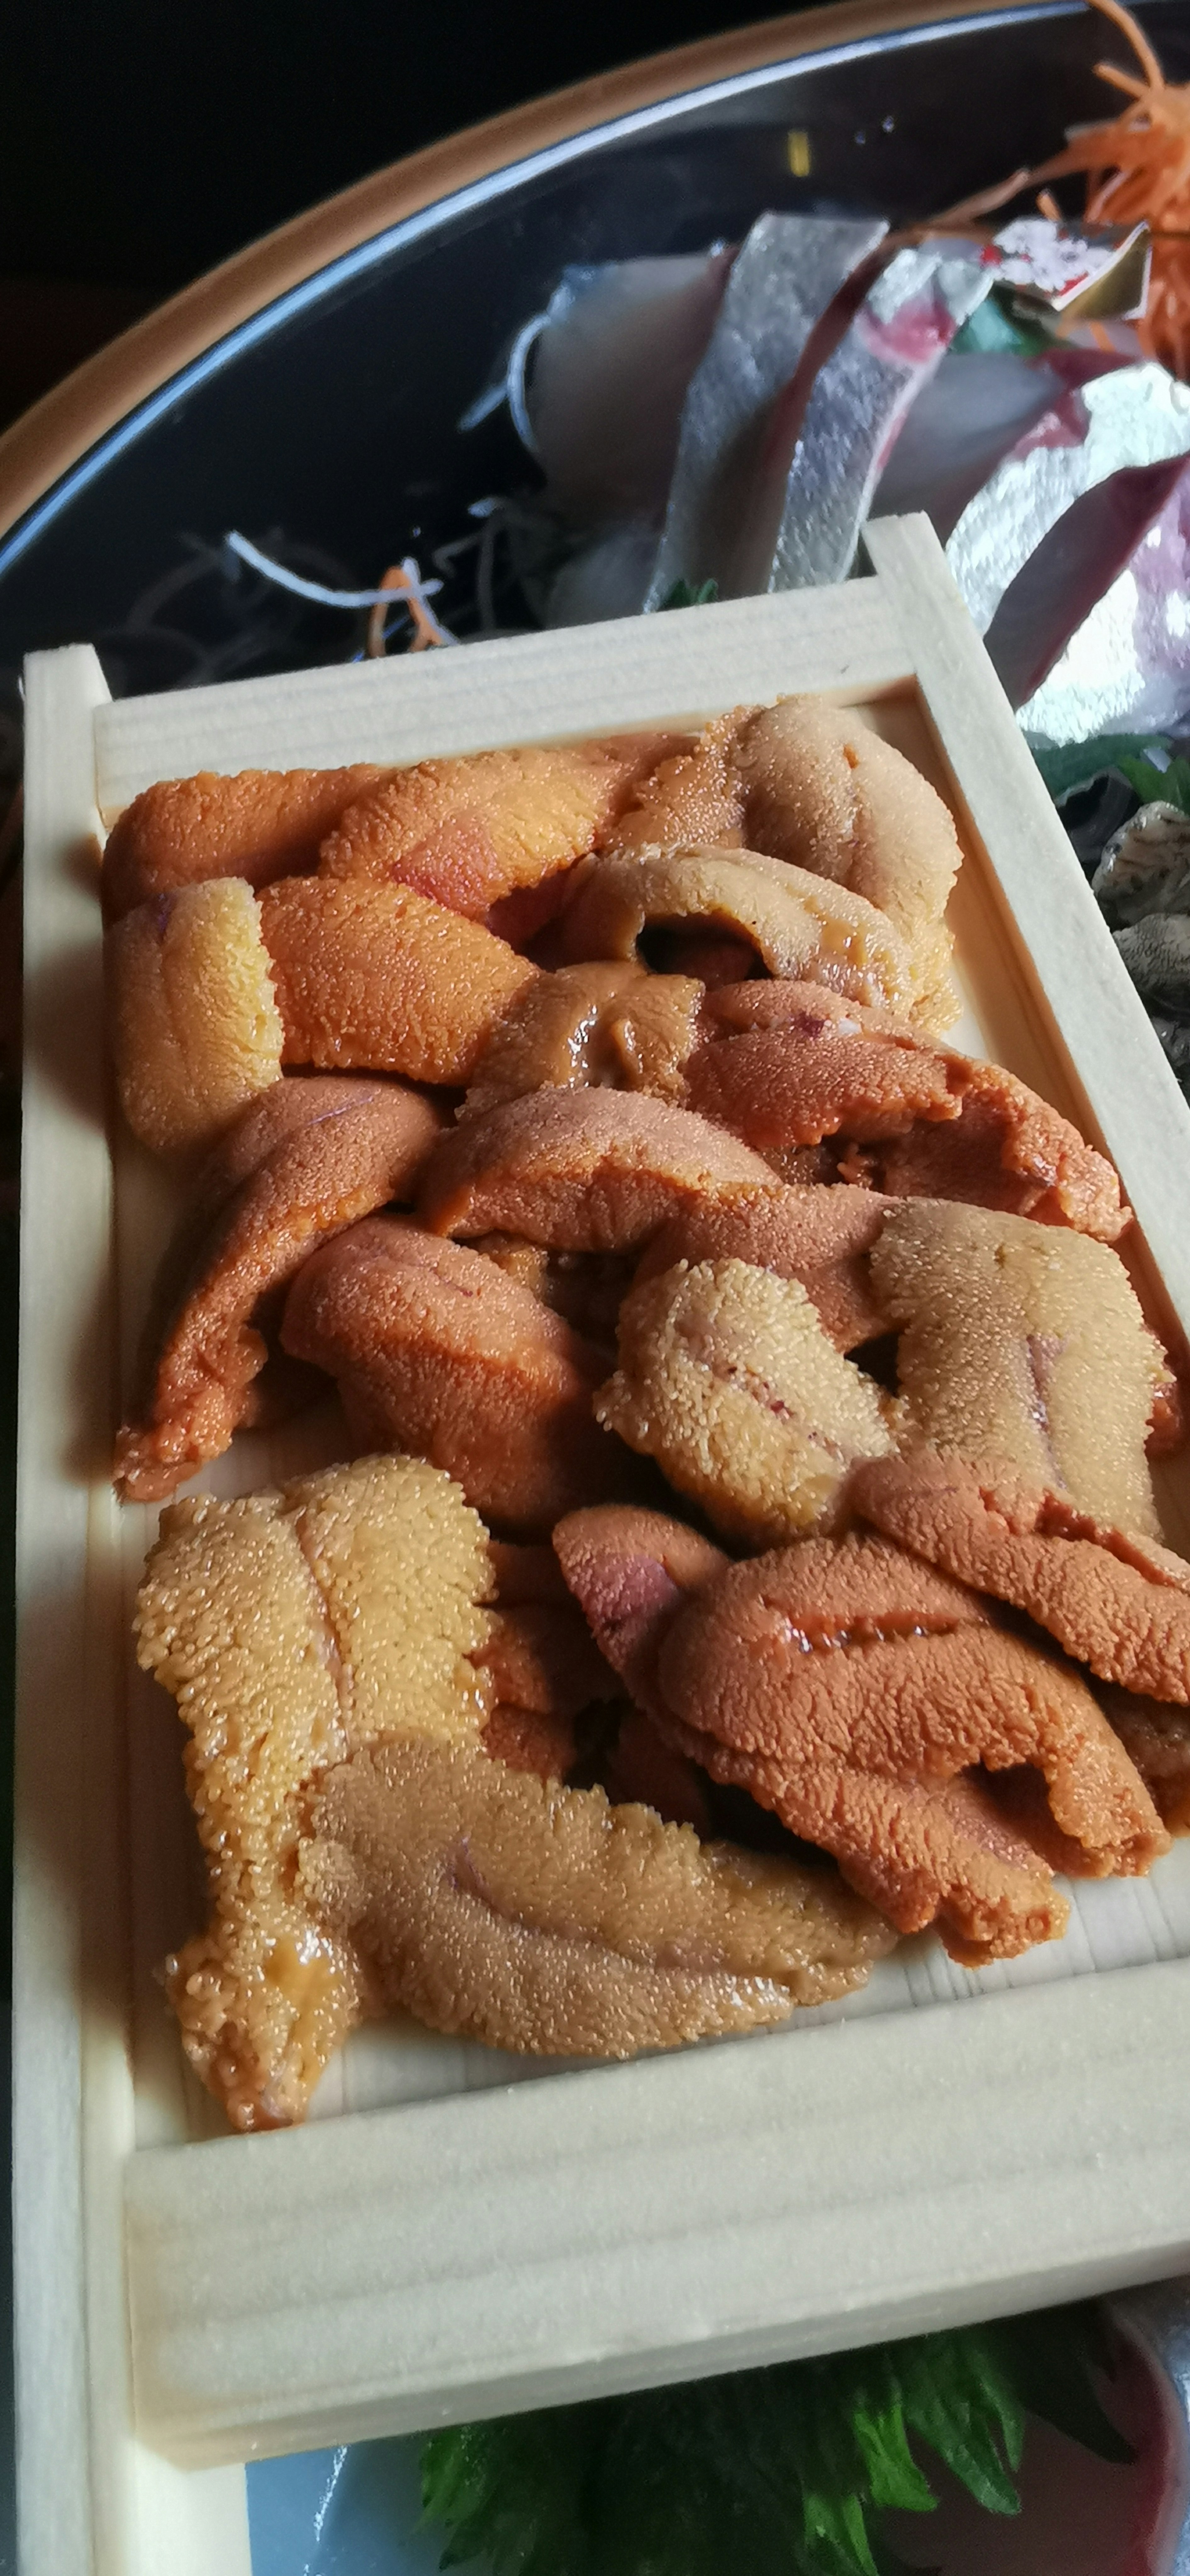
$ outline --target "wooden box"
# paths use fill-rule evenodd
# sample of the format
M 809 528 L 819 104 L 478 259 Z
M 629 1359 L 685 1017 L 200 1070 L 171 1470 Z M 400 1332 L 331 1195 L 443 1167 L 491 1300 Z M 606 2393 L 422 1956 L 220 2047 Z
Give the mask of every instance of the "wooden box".
M 34 656 L 28 670 L 27 975 L 19 1517 L 20 1636 L 15 2020 L 18 2369 L 23 2576 L 247 2576 L 243 2459 L 676 2378 L 1011 2310 L 1178 2269 L 1190 2252 L 1190 2159 L 1181 2070 L 1190 2040 L 1190 1849 L 1183 1843 L 1146 1880 L 1081 1884 L 1064 1942 L 972 1976 L 928 1940 L 904 1944 L 853 2004 L 806 2015 L 785 2030 L 630 2066 L 551 2072 L 397 2025 L 359 2033 L 327 2076 L 303 2130 L 235 2138 L 191 2081 L 153 1971 L 194 1914 L 194 1857 L 172 1705 L 134 1670 L 128 1624 L 151 1515 L 115 1505 L 106 1477 L 119 1392 L 169 1208 L 165 1184 L 113 1118 L 104 1068 L 95 844 L 103 825 L 150 780 L 198 771 L 393 760 L 702 718 L 739 702 L 813 689 L 858 706 L 930 774 L 953 806 L 967 853 L 952 908 L 967 1014 L 955 1040 L 1010 1066 L 1112 1153 L 1138 1217 L 1129 1257 L 1153 1321 L 1172 1342 L 1190 1325 L 1190 1120 L 924 519 L 873 526 L 870 574 L 841 587 L 112 705 L 90 649 Z M 208 1481 L 233 1493 L 314 1461 L 318 1421 L 269 1440 L 243 1437 Z M 1162 1469 L 1167 1537 L 1190 1552 L 1190 1459 Z

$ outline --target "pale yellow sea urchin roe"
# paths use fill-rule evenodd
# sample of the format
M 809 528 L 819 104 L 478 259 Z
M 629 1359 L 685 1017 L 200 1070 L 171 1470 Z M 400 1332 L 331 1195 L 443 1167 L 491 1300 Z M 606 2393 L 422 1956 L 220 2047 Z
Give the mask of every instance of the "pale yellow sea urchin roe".
M 620 1312 L 619 1369 L 595 1397 L 596 1416 L 630 1445 L 655 1457 L 673 1486 L 699 1501 L 724 1535 L 761 1547 L 832 1526 L 846 1473 L 856 1459 L 883 1456 L 892 1445 L 879 1389 L 831 1343 L 802 1284 L 732 1258 L 676 1267 L 635 1287 Z
M 848 711 L 813 697 L 794 697 L 761 711 L 743 723 L 734 747 L 734 768 L 744 791 L 745 835 L 760 850 L 846 886 L 883 910 L 909 945 L 913 964 L 914 1022 L 933 1034 L 953 1024 L 958 1002 L 949 981 L 950 940 L 942 916 L 962 858 L 952 816 L 934 789 L 911 762 Z
M 280 1078 L 283 1032 L 253 890 L 243 879 L 206 880 L 136 908 L 108 932 L 104 946 L 110 1039 L 122 1105 L 133 1134 L 157 1152 L 173 1152 L 209 1144 L 254 1097 Z
M 1162 1353 L 1146 1325 L 1123 1264 L 1111 1247 L 1081 1234 L 954 1202 L 914 1200 L 894 1203 L 870 1257 L 872 1285 L 891 1325 L 901 1326 L 898 1365 L 907 1436 L 971 1460 L 1008 1459 L 1028 1481 L 1066 1496 L 1098 1520 L 1152 1537 L 1159 1533 L 1144 1445 L 1154 1390 L 1167 1379 Z
M 193 1497 L 166 1510 L 141 1589 L 136 1623 L 139 1661 L 173 1692 L 191 1737 L 186 1758 L 189 1791 L 206 1855 L 212 1908 L 210 1927 L 166 1965 L 169 1988 L 190 2060 L 239 2128 L 267 2126 L 299 2116 L 328 2058 L 366 2006 L 366 1981 L 355 1952 L 316 1921 L 294 1883 L 306 1789 L 322 1770 L 347 1757 L 394 1717 L 438 1740 L 478 1738 L 483 1708 L 469 1651 L 486 1637 L 487 1615 L 475 1603 L 491 1581 L 483 1526 L 447 1477 L 412 1460 L 369 1460 L 239 1502 Z
M 885 1926 L 837 1882 L 787 1860 L 699 1842 L 691 1826 L 668 1825 L 643 1805 L 611 1806 L 601 1790 L 573 1791 L 493 1760 L 486 1752 L 398 1736 L 323 1779 L 313 1806 L 314 1839 L 303 1848 L 299 1872 L 309 1900 L 336 1937 L 356 1940 L 390 2005 L 404 2005 L 432 2027 L 535 2053 L 615 2057 L 784 2019 L 795 2004 L 816 2004 L 863 1982 L 872 1959 L 891 1943 Z
M 633 957 L 649 925 L 707 924 L 750 943 L 772 977 L 822 983 L 850 999 L 908 1012 L 913 995 L 909 952 L 892 922 L 873 903 L 823 877 L 748 850 L 728 851 L 709 846 L 647 847 L 611 852 L 583 861 L 560 933 L 564 953 L 569 959 Z
M 354 1749 L 401 1724 L 429 1737 L 460 1742 L 474 1738 L 484 1713 L 471 1656 L 487 1641 L 491 1616 L 474 1604 L 492 1585 L 486 1531 L 454 1481 L 442 1471 L 412 1458 L 376 1456 L 306 1478 L 285 1488 L 285 1500 L 320 1593 L 341 1669 L 340 1694 L 348 1747 Z

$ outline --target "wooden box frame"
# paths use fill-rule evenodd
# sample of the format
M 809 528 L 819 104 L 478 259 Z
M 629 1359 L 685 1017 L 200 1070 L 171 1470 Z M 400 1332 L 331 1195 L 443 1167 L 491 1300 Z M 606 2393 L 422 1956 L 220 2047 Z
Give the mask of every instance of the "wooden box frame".
M 326 2117 L 290 2133 L 175 2143 L 138 2112 L 137 1889 L 149 1813 L 130 1752 L 127 1527 L 105 1481 L 125 1324 L 117 1293 L 128 1240 L 120 1144 L 106 1105 L 94 861 L 100 825 L 154 776 L 423 755 L 706 716 L 738 701 L 820 688 L 912 742 L 951 800 L 965 844 L 959 951 L 999 960 L 983 1025 L 992 1047 L 1113 1153 L 1137 1215 L 1135 1268 L 1155 1321 L 1174 1340 L 1190 1329 L 1190 1119 L 924 519 L 871 528 L 872 573 L 843 587 L 112 705 L 89 648 L 33 656 L 28 671 L 26 963 L 28 980 L 20 1394 L 15 2156 L 19 2462 L 25 2576 L 247 2576 L 242 2459 L 728 2368 L 1004 2311 L 1170 2272 L 1190 2260 L 1190 2152 L 1181 2072 L 1190 2030 L 1190 1882 L 1175 1852 L 1164 1932 L 1140 1963 L 1046 1982 L 1023 1976 L 965 2008 L 974 1981 L 918 1963 L 923 2011 L 888 2010 L 651 2061 Z M 1173 1543 L 1190 1538 L 1190 1471 L 1175 1464 L 1164 1496 Z

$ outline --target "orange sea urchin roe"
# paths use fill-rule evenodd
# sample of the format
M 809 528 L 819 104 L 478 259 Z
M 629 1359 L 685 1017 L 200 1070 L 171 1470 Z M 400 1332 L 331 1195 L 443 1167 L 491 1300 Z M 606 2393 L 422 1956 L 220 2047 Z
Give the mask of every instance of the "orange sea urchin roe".
M 426 1083 L 455 1085 L 467 1082 L 496 1025 L 539 971 L 477 922 L 468 921 L 405 886 L 361 880 L 293 879 L 266 890 L 260 901 L 261 928 L 284 1032 L 284 1061 L 325 1068 L 389 1071 Z
M 391 775 L 344 814 L 322 847 L 319 870 L 326 876 L 401 882 L 459 912 L 477 919 L 513 891 L 534 886 L 598 844 L 636 785 L 672 747 L 674 736 L 648 735 L 613 741 L 497 750 L 425 762 Z
M 105 916 L 113 921 L 142 902 L 199 881 L 227 877 L 242 878 L 258 889 L 280 877 L 314 869 L 320 843 L 351 803 L 390 774 L 382 766 L 364 764 L 332 770 L 246 771 L 227 777 L 207 773 L 149 786 L 125 808 L 110 832 L 103 857 L 102 888 Z

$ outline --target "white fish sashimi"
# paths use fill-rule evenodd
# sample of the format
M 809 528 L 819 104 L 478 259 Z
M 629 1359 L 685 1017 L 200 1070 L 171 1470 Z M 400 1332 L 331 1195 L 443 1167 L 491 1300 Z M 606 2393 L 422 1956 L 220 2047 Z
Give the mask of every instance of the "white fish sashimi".
M 881 472 L 917 395 L 939 365 L 954 336 L 989 291 L 992 275 L 977 243 L 930 241 L 898 253 L 876 280 L 841 341 L 817 375 L 791 461 L 766 580 L 760 562 L 767 540 L 760 532 L 742 555 L 738 588 L 777 591 L 840 581 L 848 575 Z
M 1116 369 L 1068 393 L 1033 425 L 995 470 L 957 522 L 946 548 L 951 570 L 978 629 L 986 632 L 1006 590 L 1034 551 L 1072 503 L 1117 470 L 1154 464 L 1190 452 L 1190 388 L 1175 382 L 1159 364 L 1150 362 Z
M 1032 426 L 1085 382 L 1126 362 L 1119 356 L 1062 349 L 1045 356 L 1002 350 L 955 353 L 952 348 L 918 392 L 881 475 L 873 505 L 873 517 L 926 512 L 944 545 L 975 495 Z
M 677 452 L 682 407 L 688 386 L 711 337 L 731 264 L 731 253 L 720 250 L 697 256 L 643 258 L 586 269 L 567 269 L 551 300 L 532 356 L 526 403 L 535 449 L 546 478 L 548 500 L 563 516 L 578 525 L 662 516 Z
M 695 587 L 712 578 L 723 592 L 736 589 L 730 570 L 772 404 L 793 378 L 812 332 L 857 266 L 877 248 L 888 228 L 883 220 L 769 214 L 754 224 L 736 259 L 707 351 L 691 382 L 683 411 L 677 461 L 656 567 L 645 605 L 658 608 L 679 579 Z

